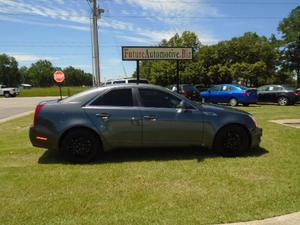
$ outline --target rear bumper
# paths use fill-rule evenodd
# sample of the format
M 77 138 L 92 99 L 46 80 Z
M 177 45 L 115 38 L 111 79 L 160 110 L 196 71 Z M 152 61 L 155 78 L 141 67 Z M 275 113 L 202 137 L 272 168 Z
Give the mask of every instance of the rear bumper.
M 260 144 L 263 133 L 263 132 L 262 128 L 255 128 L 251 133 L 252 138 L 251 147 L 251 148 L 255 148 L 259 147 L 259 143 Z
M 43 129 L 37 127 L 31 126 L 29 132 L 29 137 L 31 142 L 33 146 L 41 148 L 52 149 L 58 149 L 59 144 L 58 146 L 59 141 L 55 136 L 48 132 Z

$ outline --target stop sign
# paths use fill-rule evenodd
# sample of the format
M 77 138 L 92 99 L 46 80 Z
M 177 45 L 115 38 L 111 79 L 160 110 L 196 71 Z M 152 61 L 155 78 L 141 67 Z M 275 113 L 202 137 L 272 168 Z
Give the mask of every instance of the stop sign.
M 54 74 L 54 80 L 58 83 L 60 83 L 64 81 L 65 77 L 63 72 L 61 71 L 56 71 Z

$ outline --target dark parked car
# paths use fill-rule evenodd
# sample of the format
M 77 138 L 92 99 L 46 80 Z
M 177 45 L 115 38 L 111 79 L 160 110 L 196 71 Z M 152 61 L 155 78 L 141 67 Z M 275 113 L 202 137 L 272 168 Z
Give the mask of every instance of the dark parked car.
M 202 98 L 201 98 L 199 90 L 194 86 L 190 84 L 180 84 L 179 87 L 179 93 L 184 96 L 192 100 L 197 101 L 201 101 Z M 174 85 L 170 85 L 169 87 L 170 91 L 171 89 L 172 91 L 175 86 L 177 89 L 176 84 L 172 84 Z
M 292 105 L 299 101 L 300 101 L 300 91 L 295 89 L 295 88 L 283 85 L 267 85 L 257 88 L 258 96 L 258 102 L 270 102 L 277 103 L 280 105 Z
M 244 105 L 244 106 L 248 106 L 250 104 L 255 104 L 257 101 L 257 94 L 256 90 L 250 89 L 246 87 L 240 85 L 234 84 L 222 84 L 218 85 L 214 85 L 206 91 L 200 93 L 205 102 L 220 103 L 228 103 L 232 106 L 236 106 L 240 103 Z
M 262 135 L 262 130 L 258 128 L 254 119 L 249 113 L 225 107 L 197 103 L 167 89 L 152 85 L 140 84 L 126 84 L 120 85 L 101 87 L 85 91 L 65 99 L 42 102 L 36 108 L 34 118 L 34 124 L 30 129 L 30 140 L 34 146 L 51 149 L 57 149 L 72 162 L 87 162 L 93 159 L 99 153 L 119 147 L 183 147 L 196 146 L 214 149 L 226 155 L 238 155 L 258 146 Z

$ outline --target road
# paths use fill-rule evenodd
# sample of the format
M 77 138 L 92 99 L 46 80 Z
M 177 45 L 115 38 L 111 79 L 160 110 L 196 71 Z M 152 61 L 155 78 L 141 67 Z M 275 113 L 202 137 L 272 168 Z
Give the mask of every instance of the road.
M 33 112 L 35 108 L 36 105 L 40 102 L 45 100 L 56 99 L 60 97 L 56 97 L 54 96 L 52 97 L 25 97 L 5 98 L 0 98 L 0 122 L 3 122 L 8 120 L 11 118 L 15 118 L 19 116 L 24 115 L 27 113 Z

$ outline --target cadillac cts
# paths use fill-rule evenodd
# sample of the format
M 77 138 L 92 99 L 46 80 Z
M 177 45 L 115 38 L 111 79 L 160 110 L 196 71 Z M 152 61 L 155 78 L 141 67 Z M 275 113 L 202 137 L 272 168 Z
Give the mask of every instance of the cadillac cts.
M 42 102 L 36 106 L 33 124 L 30 129 L 30 138 L 33 146 L 59 150 L 65 158 L 73 162 L 85 163 L 92 160 L 100 153 L 121 147 L 139 148 L 146 147 L 184 147 L 195 146 L 213 149 L 223 155 L 239 155 L 259 145 L 262 134 L 262 129 L 258 128 L 254 118 L 248 113 L 235 109 L 212 105 L 196 103 L 180 95 L 158 86 L 143 84 L 124 84 L 120 85 L 101 87 L 88 90 L 62 100 L 55 100 Z

